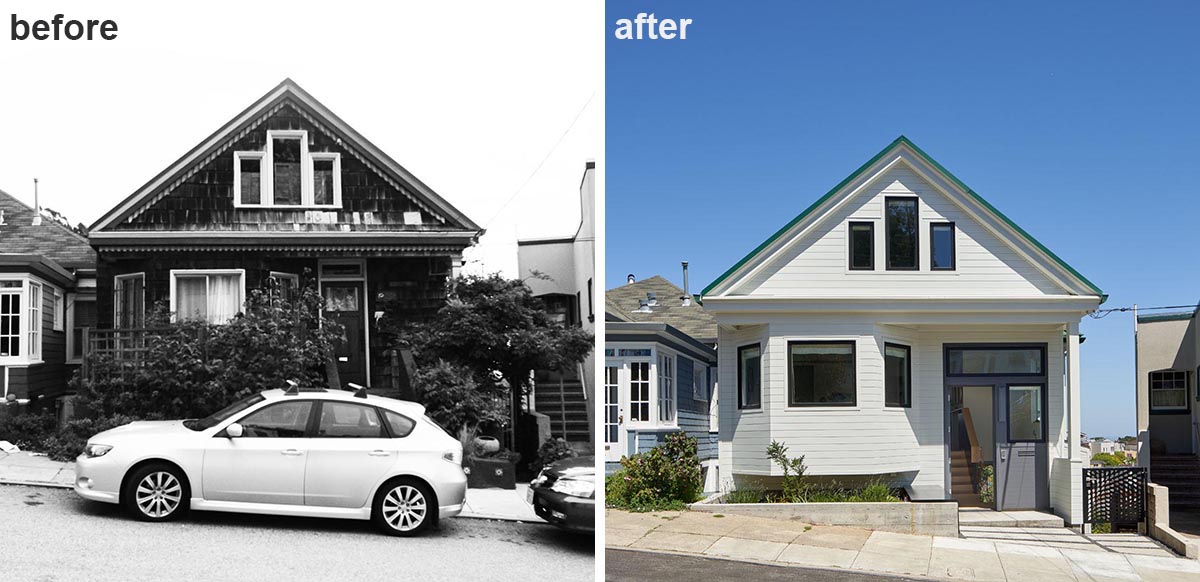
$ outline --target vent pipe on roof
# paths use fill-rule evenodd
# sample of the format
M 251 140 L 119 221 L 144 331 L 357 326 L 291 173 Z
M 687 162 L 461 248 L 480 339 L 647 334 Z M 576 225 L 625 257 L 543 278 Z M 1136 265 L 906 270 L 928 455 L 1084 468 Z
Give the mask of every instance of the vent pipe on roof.
M 639 299 L 639 308 L 635 311 L 638 313 L 651 313 L 652 311 L 649 300 L 647 299 Z
M 655 292 L 647 292 L 647 304 L 652 307 L 657 305 L 657 300 Z
M 636 280 L 634 274 L 630 273 L 627 277 L 627 284 L 631 284 L 635 282 Z
M 683 289 L 684 293 L 682 297 L 682 306 L 686 307 L 691 305 L 691 296 L 689 292 L 688 265 L 688 261 L 682 261 L 683 279 Z
M 38 184 L 38 179 L 34 177 L 34 195 L 35 193 L 34 202 L 34 209 L 35 213 L 33 218 L 32 225 L 37 226 L 42 224 L 42 219 L 39 201 Z

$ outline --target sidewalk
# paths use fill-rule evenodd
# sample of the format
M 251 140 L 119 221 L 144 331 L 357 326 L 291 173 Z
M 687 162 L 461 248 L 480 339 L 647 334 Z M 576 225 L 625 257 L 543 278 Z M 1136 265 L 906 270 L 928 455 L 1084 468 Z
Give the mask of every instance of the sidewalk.
M 14 453 L 0 453 L 0 484 L 68 488 L 72 488 L 74 484 L 74 463 L 54 461 L 44 456 L 34 456 L 27 452 L 22 451 Z M 468 489 L 464 507 L 460 517 L 539 523 L 545 522 L 535 514 L 531 505 L 525 502 L 528 484 L 518 484 L 516 490 L 494 489 Z
M 1145 538 L 1129 539 L 1125 536 L 1083 536 L 1064 529 L 989 528 L 1005 531 L 973 532 L 965 538 L 910 535 L 845 527 L 811 525 L 778 519 L 691 512 L 667 512 L 640 514 L 606 510 L 606 545 L 611 547 L 715 557 L 768 564 L 843 569 L 941 579 L 1026 582 L 1079 581 L 1158 582 L 1200 580 L 1200 562 L 1180 558 L 1152 542 L 1144 543 Z

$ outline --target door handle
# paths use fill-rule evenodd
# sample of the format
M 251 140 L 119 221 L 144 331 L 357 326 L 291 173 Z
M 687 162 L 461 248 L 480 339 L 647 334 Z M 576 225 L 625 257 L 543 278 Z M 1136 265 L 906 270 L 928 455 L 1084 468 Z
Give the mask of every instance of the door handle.
M 368 453 L 371 456 L 379 457 L 383 457 L 390 456 L 391 452 L 380 450 L 375 450 Z
M 299 456 L 303 454 L 303 452 L 297 449 L 288 449 L 281 451 L 281 454 L 288 456 Z

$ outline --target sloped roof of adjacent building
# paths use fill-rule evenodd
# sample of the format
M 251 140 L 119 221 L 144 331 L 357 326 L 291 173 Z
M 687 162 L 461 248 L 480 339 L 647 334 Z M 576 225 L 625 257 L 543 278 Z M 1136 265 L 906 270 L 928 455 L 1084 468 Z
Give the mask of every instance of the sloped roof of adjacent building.
M 688 307 L 682 305 L 683 290 L 663 277 L 657 275 L 605 291 L 606 318 L 610 320 L 633 322 L 649 322 L 664 323 L 673 327 L 697 340 L 706 343 L 714 343 L 717 337 L 717 324 L 715 318 L 704 310 L 703 306 L 693 299 Z M 650 313 L 639 313 L 640 301 L 647 298 L 647 293 L 654 293 L 658 304 L 653 306 Z
M 739 280 L 802 229 L 823 217 L 830 207 L 849 196 L 849 186 L 866 177 L 869 170 L 887 157 L 897 154 L 910 157 L 930 167 L 961 193 L 960 197 L 995 218 L 1009 241 L 1021 241 L 1047 270 L 1062 280 L 1069 281 L 1071 288 L 1082 294 L 1098 296 L 1102 302 L 1108 298 L 1102 290 L 1002 213 L 907 138 L 903 134 L 883 149 L 723 273 L 703 290 L 704 295 L 719 295 L 726 292 Z
M 36 214 L 33 208 L 8 193 L 0 191 L 0 208 L 3 212 L 3 225 L 0 225 L 0 254 L 37 255 L 51 260 L 68 269 L 94 269 L 96 265 L 96 254 L 86 239 L 55 220 L 44 217 L 40 225 L 33 224 Z

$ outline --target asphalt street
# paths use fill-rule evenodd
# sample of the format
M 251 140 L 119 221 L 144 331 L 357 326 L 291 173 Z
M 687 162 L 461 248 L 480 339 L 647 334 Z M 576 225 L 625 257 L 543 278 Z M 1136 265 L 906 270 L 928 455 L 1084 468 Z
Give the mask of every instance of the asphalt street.
M 605 554 L 605 579 L 614 582 L 653 580 L 657 582 L 683 582 L 731 580 L 763 582 L 783 581 L 826 582 L 878 582 L 917 581 L 910 578 L 870 574 L 859 572 L 779 566 L 687 556 L 637 551 L 606 549 Z
M 4 550 L 0 560 L 0 579 L 6 582 L 187 580 L 389 581 L 404 580 L 590 580 L 594 578 L 594 536 L 568 533 L 546 524 L 520 523 L 461 518 L 443 520 L 439 528 L 417 538 L 397 538 L 377 533 L 369 521 L 361 521 L 193 512 L 180 521 L 159 524 L 135 521 L 115 505 L 85 501 L 69 490 L 0 485 L 0 535 Z

